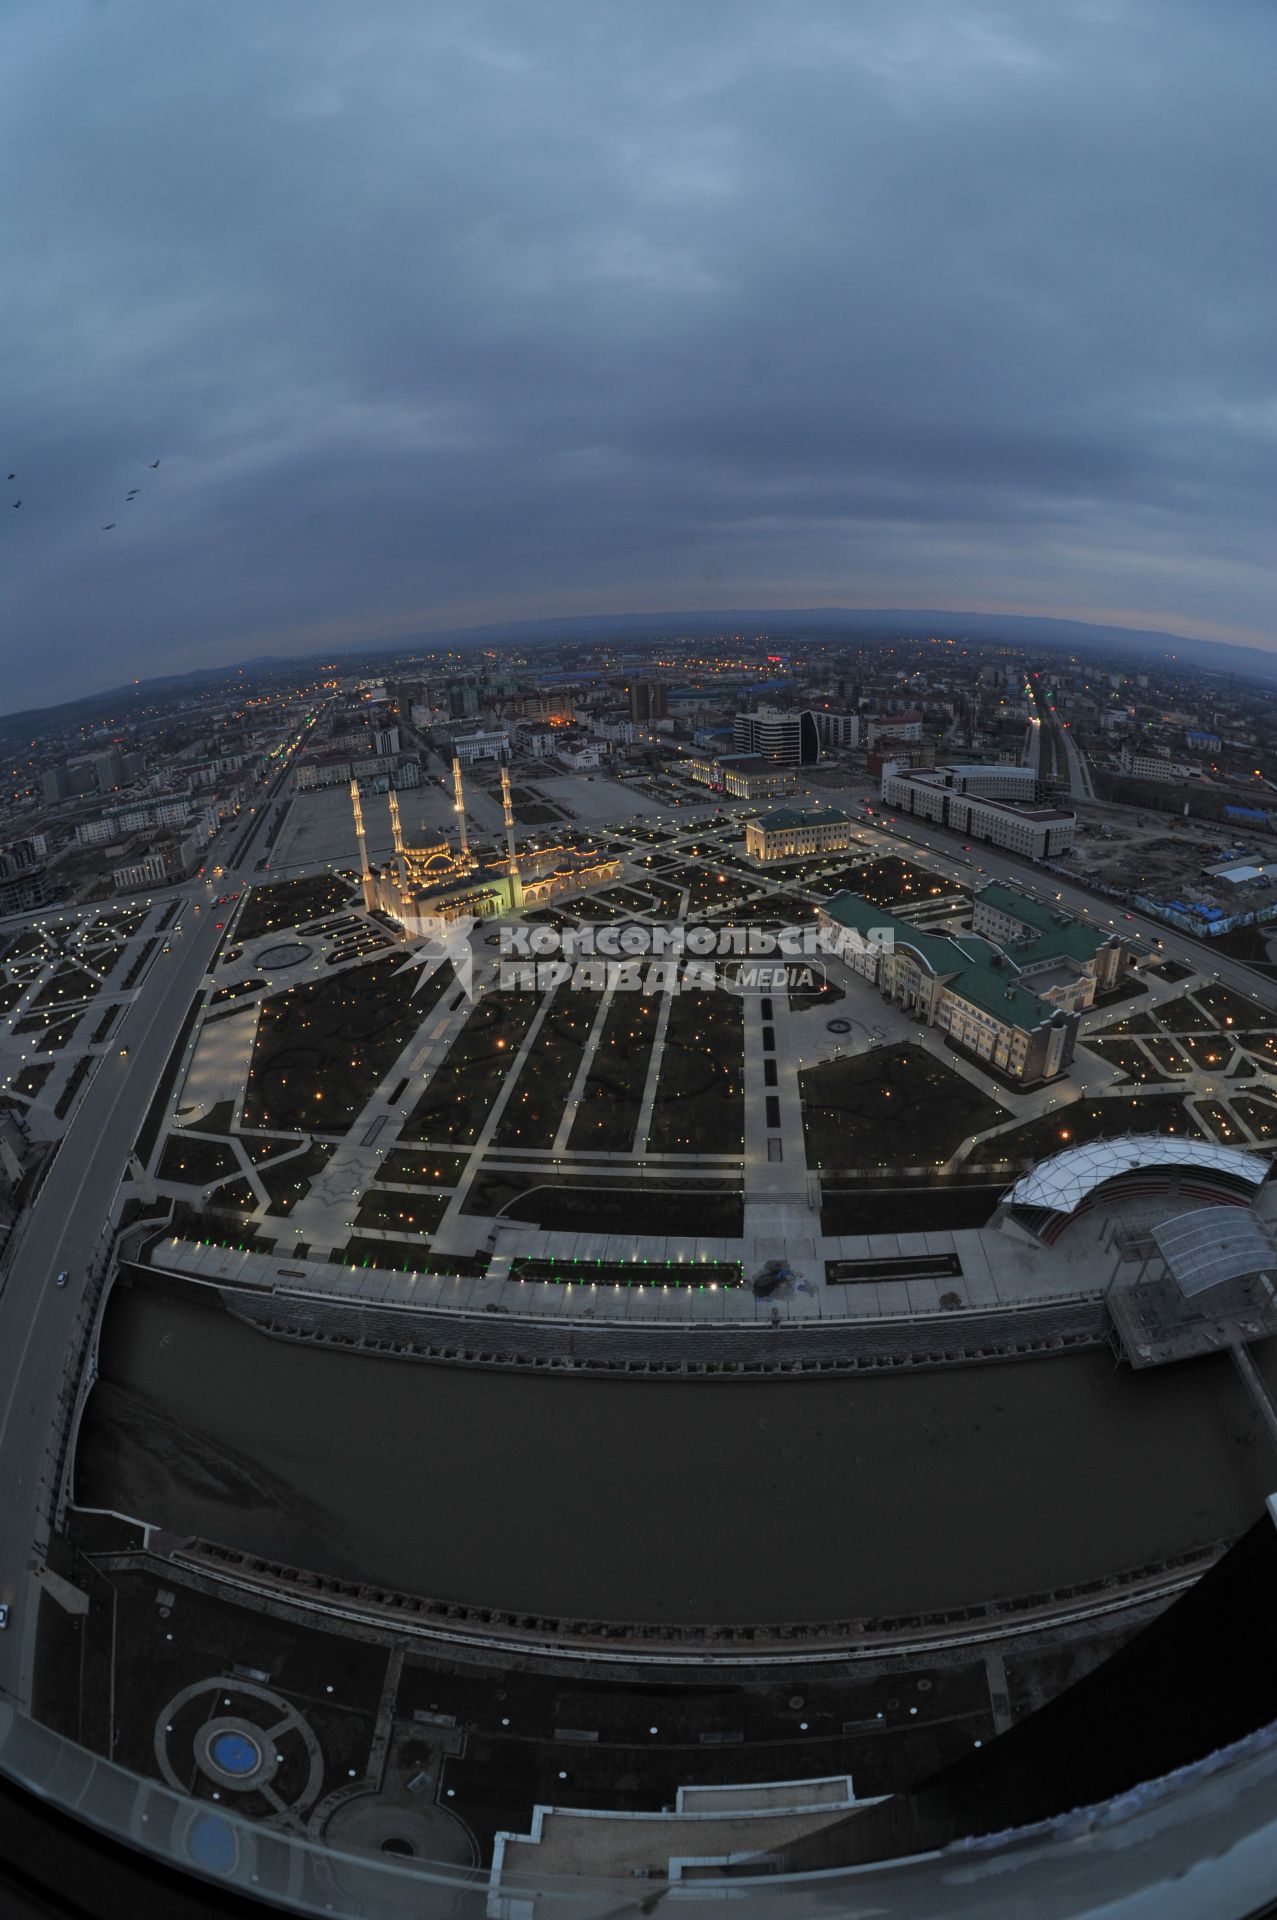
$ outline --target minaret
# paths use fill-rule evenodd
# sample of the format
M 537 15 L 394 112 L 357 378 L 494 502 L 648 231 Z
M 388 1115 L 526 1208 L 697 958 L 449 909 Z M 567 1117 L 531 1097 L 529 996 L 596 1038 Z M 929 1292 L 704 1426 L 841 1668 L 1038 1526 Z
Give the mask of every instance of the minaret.
M 508 858 L 508 871 L 511 883 L 511 906 L 516 909 L 522 905 L 522 891 L 521 876 L 516 856 L 514 820 L 508 766 L 503 758 L 500 771 L 503 814 L 506 835 Z
M 462 864 L 469 864 L 469 853 L 460 757 L 455 757 L 453 766 L 454 786 L 454 804 L 458 819 L 460 842 L 460 856 Z
M 358 780 L 352 779 L 350 787 L 365 906 L 370 912 L 376 905 L 375 885 L 368 859 Z
M 406 874 L 403 839 L 397 794 L 392 787 L 389 793 L 389 806 L 394 854 L 398 876 L 401 887 L 405 884 Z

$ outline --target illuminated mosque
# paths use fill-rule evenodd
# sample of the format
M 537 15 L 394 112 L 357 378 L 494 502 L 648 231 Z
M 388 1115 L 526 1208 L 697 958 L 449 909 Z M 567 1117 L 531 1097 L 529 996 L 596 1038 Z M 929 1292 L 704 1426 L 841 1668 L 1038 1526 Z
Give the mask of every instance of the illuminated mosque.
M 500 770 L 505 849 L 470 850 L 460 760 L 453 760 L 453 781 L 459 845 L 444 839 L 422 846 L 405 846 L 396 792 L 388 793 L 393 850 L 390 860 L 374 867 L 368 856 L 358 780 L 350 782 L 365 907 L 396 919 L 409 933 L 420 933 L 441 920 L 500 918 L 524 909 L 535 908 L 621 878 L 621 862 L 591 845 L 555 844 L 517 852 L 508 767 L 503 763 Z

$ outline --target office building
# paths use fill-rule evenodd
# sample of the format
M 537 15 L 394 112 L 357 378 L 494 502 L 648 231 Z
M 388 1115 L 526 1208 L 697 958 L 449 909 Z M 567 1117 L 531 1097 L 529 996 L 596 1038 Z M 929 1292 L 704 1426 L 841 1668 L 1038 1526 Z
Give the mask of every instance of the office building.
M 734 745 L 738 753 L 754 755 L 789 766 L 814 764 L 820 759 L 820 739 L 816 714 L 810 710 L 792 711 L 770 706 L 761 706 L 751 711 L 737 715 L 734 724 Z

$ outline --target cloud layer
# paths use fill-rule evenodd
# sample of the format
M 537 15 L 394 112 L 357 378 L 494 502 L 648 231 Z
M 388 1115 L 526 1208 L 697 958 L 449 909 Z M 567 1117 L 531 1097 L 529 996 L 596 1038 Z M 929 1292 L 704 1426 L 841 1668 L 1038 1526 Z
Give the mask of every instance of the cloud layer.
M 1213 11 L 1186 0 L 1069 0 L 1015 7 L 951 0 L 812 0 L 797 10 L 746 0 L 443 0 L 355 7 L 313 0 L 36 5 L 0 20 L 0 123 L 4 128 L 0 458 L 23 508 L 0 507 L 0 632 L 9 708 L 159 671 L 487 619 L 714 604 L 923 604 L 1071 614 L 1272 645 L 1277 346 L 1270 113 L 1277 16 L 1256 0 Z

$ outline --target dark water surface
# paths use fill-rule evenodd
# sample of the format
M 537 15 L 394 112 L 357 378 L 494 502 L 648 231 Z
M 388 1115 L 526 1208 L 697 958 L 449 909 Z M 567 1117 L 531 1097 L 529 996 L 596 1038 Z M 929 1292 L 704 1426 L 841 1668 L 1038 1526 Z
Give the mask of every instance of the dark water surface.
M 735 1623 L 925 1612 L 1078 1583 L 1240 1532 L 1277 1482 L 1277 1465 L 1228 1360 L 1202 1360 L 1135 1377 L 1101 1353 L 858 1380 L 614 1381 L 438 1366 L 275 1341 L 224 1314 L 212 1298 L 175 1298 L 143 1286 L 117 1290 L 107 1313 L 101 1366 L 78 1448 L 76 1498 L 303 1566 L 467 1604 L 587 1618 Z

